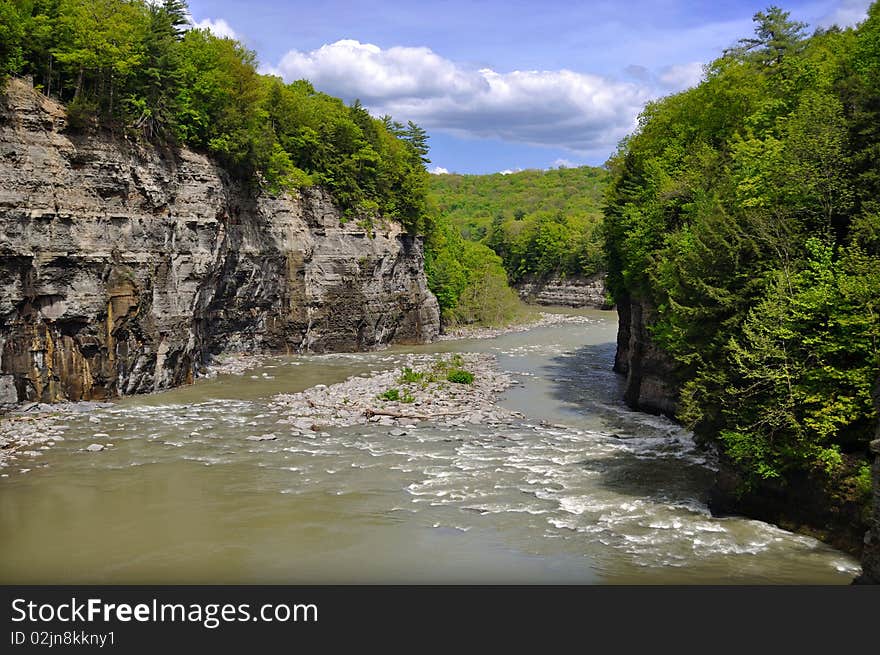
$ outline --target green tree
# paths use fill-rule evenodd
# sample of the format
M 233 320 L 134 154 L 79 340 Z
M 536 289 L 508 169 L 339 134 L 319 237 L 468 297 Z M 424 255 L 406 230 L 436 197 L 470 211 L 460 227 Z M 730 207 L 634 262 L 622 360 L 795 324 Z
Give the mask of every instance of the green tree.
M 779 66 L 788 54 L 797 51 L 798 47 L 804 36 L 805 23 L 790 20 L 790 13 L 772 5 L 766 12 L 758 11 L 752 19 L 756 23 L 755 36 L 740 39 L 736 54 L 749 53 L 764 66 Z
M 510 279 L 516 282 L 528 275 L 590 275 L 605 268 L 601 231 L 602 214 L 600 208 L 608 172 L 598 168 L 582 167 L 543 171 L 528 170 L 506 175 L 433 175 L 430 180 L 431 193 L 443 215 L 468 239 L 480 240 L 500 256 Z
M 178 44 L 184 34 L 183 28 L 186 24 L 186 4 L 177 0 L 166 0 L 161 4 L 149 4 L 149 27 L 143 40 L 144 62 L 137 74 L 134 91 L 128 99 L 134 128 L 142 131 L 147 139 L 173 136 L 176 126 L 181 78 L 181 56 Z
M 76 82 L 73 97 L 75 103 L 85 93 L 108 115 L 113 115 L 118 90 L 143 62 L 142 45 L 148 27 L 147 20 L 140 3 L 120 0 L 61 0 L 59 7 L 59 16 L 56 23 L 59 34 L 58 44 L 52 54 L 61 65 L 76 72 Z
M 24 34 L 24 21 L 17 8 L 10 0 L 0 0 L 0 79 L 11 73 L 19 71 L 23 64 L 22 41 Z
M 828 29 L 804 38 L 802 26 L 776 7 L 755 15 L 756 34 L 708 66 L 705 80 L 698 86 L 647 105 L 636 133 L 625 139 L 608 165 L 611 171 L 603 228 L 611 289 L 618 301 L 636 300 L 646 306 L 650 339 L 675 365 L 672 377 L 680 390 L 678 418 L 694 429 L 698 439 L 719 444 L 722 456 L 748 484 L 743 493 L 781 493 L 792 480 L 807 480 L 833 504 L 852 501 L 866 464 L 875 416 L 869 393 L 880 374 L 877 346 L 880 251 L 880 170 L 877 165 L 880 139 L 880 73 L 880 13 L 875 2 L 866 21 L 855 30 Z
M 427 143 L 429 137 L 426 131 L 412 121 L 408 121 L 405 129 L 400 132 L 401 138 L 409 145 L 413 152 L 419 159 L 423 163 L 427 164 L 431 161 L 427 156 L 430 149 Z

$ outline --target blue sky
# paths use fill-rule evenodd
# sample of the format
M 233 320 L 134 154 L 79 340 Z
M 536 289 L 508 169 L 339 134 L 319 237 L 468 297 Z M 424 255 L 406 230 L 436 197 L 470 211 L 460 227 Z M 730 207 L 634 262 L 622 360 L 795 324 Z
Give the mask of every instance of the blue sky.
M 290 80 L 309 78 L 317 88 L 350 101 L 358 97 L 375 115 L 390 114 L 401 121 L 414 120 L 430 132 L 431 170 L 467 173 L 482 173 L 586 164 L 601 165 L 633 126 L 643 103 L 698 83 L 703 65 L 753 30 L 752 16 L 774 1 L 741 1 L 687 2 L 679 0 L 620 2 L 580 2 L 496 0 L 402 2 L 398 0 L 285 2 L 281 0 L 189 0 L 193 21 L 219 34 L 237 37 L 257 53 L 262 70 Z M 863 18 L 870 0 L 775 1 L 795 18 L 812 26 L 853 25 Z

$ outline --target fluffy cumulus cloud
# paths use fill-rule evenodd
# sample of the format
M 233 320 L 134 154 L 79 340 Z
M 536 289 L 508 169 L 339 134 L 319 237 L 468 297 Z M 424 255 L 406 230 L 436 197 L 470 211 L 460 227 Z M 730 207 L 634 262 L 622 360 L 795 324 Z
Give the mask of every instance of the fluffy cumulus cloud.
M 873 0 L 841 0 L 833 10 L 820 20 L 820 26 L 827 27 L 834 24 L 842 27 L 853 26 L 862 21 L 867 17 L 867 10 Z
M 448 174 L 449 170 L 446 168 L 439 166 L 435 166 L 435 167 L 427 171 L 431 174 L 438 175 Z
M 423 47 L 393 47 L 387 49 L 353 40 L 343 40 L 306 52 L 291 50 L 272 71 L 287 80 L 308 79 L 320 90 L 349 99 L 358 98 L 376 114 L 389 114 L 400 120 L 412 120 L 427 128 L 444 130 L 458 136 L 488 138 L 551 147 L 563 147 L 578 153 L 606 150 L 634 128 L 637 113 L 651 94 L 641 85 L 568 70 L 498 72 L 489 68 L 475 69 L 452 62 Z
M 222 38 L 227 38 L 238 39 L 238 34 L 232 28 L 224 18 L 213 19 L 207 18 L 199 21 L 191 20 L 192 27 L 203 29 L 208 29 L 215 35 Z
M 678 91 L 697 86 L 702 81 L 704 64 L 701 62 L 693 62 L 681 65 L 675 65 L 667 67 L 661 71 L 659 78 L 663 86 L 672 90 Z

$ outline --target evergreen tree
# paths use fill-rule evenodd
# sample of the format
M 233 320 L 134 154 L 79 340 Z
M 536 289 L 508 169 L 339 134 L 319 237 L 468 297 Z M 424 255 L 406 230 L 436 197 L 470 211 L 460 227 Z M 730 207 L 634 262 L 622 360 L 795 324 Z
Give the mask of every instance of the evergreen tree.
M 412 121 L 408 121 L 405 129 L 400 134 L 401 138 L 408 143 L 412 150 L 422 163 L 430 163 L 430 159 L 427 156 L 430 149 L 427 143 L 429 137 L 426 131 Z
M 772 5 L 766 12 L 759 11 L 754 15 L 753 20 L 756 24 L 755 35 L 751 37 L 740 39 L 738 48 L 734 51 L 740 56 L 745 53 L 749 53 L 755 60 L 768 67 L 773 66 L 779 66 L 787 55 L 797 51 L 804 37 L 805 23 L 790 20 L 790 13 Z

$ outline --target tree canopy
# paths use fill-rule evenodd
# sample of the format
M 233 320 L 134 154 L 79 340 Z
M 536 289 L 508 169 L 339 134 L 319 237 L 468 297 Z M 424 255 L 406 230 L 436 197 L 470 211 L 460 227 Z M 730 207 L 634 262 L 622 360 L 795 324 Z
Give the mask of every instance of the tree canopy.
M 306 80 L 285 84 L 280 78 L 258 74 L 256 55 L 236 40 L 218 37 L 203 29 L 187 29 L 187 7 L 183 0 L 0 0 L 0 75 L 31 75 L 38 88 L 66 103 L 72 129 L 103 128 L 152 142 L 192 147 L 212 154 L 235 175 L 273 192 L 315 184 L 328 188 L 349 216 L 368 221 L 380 215 L 400 222 L 413 234 L 431 231 L 427 201 L 427 133 L 413 122 L 404 127 L 388 119 L 373 119 L 358 101 L 347 107 L 341 100 L 316 91 Z
M 618 301 L 638 297 L 658 308 L 651 338 L 677 361 L 681 389 L 680 416 L 702 438 L 719 440 L 724 454 L 743 474 L 746 486 L 807 475 L 821 482 L 836 499 L 866 500 L 868 444 L 876 417 L 870 393 L 880 371 L 880 81 L 880 3 L 872 4 L 867 20 L 856 28 L 817 30 L 812 36 L 776 6 L 755 15 L 755 33 L 708 66 L 704 81 L 697 87 L 650 104 L 641 115 L 638 131 L 623 142 L 609 164 L 613 177 L 607 194 L 604 230 L 611 288 Z

